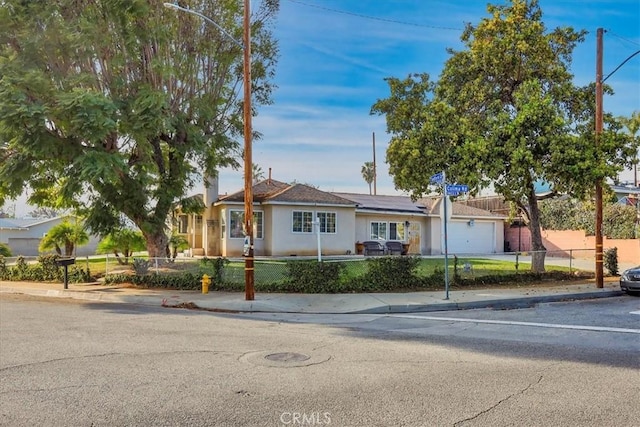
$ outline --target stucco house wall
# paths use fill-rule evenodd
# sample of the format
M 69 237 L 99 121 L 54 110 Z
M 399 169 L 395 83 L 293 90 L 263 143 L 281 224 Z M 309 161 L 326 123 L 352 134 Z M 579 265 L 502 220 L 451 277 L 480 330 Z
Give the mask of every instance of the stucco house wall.
M 353 252 L 354 240 L 355 218 L 354 207 L 327 206 L 275 205 L 270 205 L 270 215 L 271 235 L 269 236 L 268 249 L 264 255 L 285 256 L 294 255 L 298 256 L 317 255 L 317 236 L 314 225 L 311 232 L 294 232 L 292 228 L 293 224 L 293 212 L 303 210 L 307 212 L 313 212 L 313 218 L 319 212 L 335 213 L 336 219 L 336 233 L 320 233 L 321 253 L 327 255 L 345 255 L 349 250 Z
M 402 213 L 387 214 L 381 213 L 360 211 L 356 213 L 355 224 L 355 232 L 356 242 L 361 242 L 371 240 L 375 240 L 375 235 L 372 235 L 372 224 L 386 224 L 387 235 L 385 240 L 395 241 L 399 241 L 410 244 L 409 250 L 409 254 L 421 254 L 426 253 L 428 247 L 429 229 L 429 225 L 430 219 L 424 216 Z M 391 223 L 396 223 L 398 228 L 402 229 L 402 238 L 389 235 Z

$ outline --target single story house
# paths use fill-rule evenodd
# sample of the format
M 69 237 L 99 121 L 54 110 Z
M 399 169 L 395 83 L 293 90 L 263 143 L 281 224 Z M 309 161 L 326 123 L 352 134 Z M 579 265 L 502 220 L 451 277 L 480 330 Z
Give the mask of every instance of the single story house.
M 321 250 L 324 255 L 356 254 L 356 243 L 371 240 L 398 241 L 409 245 L 408 253 L 419 255 L 439 255 L 444 253 L 444 206 L 440 198 L 425 198 L 413 202 L 409 196 L 383 196 L 352 193 L 326 192 L 304 184 L 288 184 L 269 178 L 253 185 L 254 211 L 254 252 L 256 256 L 304 256 L 317 254 L 317 242 L 316 227 L 320 227 Z M 202 197 L 206 208 L 202 215 L 177 213 L 177 232 L 187 239 L 191 249 L 187 252 L 193 255 L 240 257 L 242 253 L 245 233 L 243 229 L 244 191 L 218 197 L 216 180 L 210 180 Z M 448 202 L 447 245 L 449 254 L 503 253 L 504 224 L 505 216 L 453 202 Z
M 25 218 L 21 219 L 11 218 L 0 218 L 0 243 L 4 243 L 8 245 L 11 251 L 14 256 L 36 256 L 40 255 L 38 248 L 41 240 L 51 228 L 69 219 L 69 216 L 59 216 L 52 218 Z M 99 239 L 94 236 L 90 236 L 90 240 L 88 244 L 76 248 L 76 255 L 82 255 L 82 256 L 95 254 Z

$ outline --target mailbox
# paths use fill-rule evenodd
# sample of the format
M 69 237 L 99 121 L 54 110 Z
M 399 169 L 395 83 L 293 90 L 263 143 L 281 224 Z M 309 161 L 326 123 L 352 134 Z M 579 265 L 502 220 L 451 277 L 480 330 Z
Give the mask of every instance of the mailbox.
M 59 267 L 64 267 L 64 289 L 68 289 L 68 266 L 74 264 L 75 264 L 75 258 L 66 257 L 62 257 L 55 260 L 56 265 Z
M 69 265 L 75 264 L 75 258 L 57 258 L 55 262 L 57 266 L 65 266 L 65 267 Z

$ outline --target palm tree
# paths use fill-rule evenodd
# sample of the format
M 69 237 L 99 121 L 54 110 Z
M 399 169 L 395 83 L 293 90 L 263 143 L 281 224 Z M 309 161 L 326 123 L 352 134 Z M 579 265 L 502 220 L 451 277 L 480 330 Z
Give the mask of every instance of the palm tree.
M 634 111 L 631 115 L 631 117 L 619 117 L 619 121 L 627 128 L 628 132 L 633 140 L 638 144 L 640 141 L 638 141 L 639 137 L 637 135 L 640 130 L 640 111 Z M 636 156 L 633 161 L 634 183 L 635 186 L 638 186 L 637 166 L 639 161 L 637 150 L 636 152 Z
M 373 162 L 365 162 L 361 170 L 362 176 L 369 186 L 369 190 L 370 196 L 372 193 L 372 189 L 371 185 L 373 182 L 375 178 L 375 171 Z
M 97 247 L 97 253 L 101 254 L 112 253 L 114 254 L 119 264 L 128 264 L 129 259 L 135 251 L 142 251 L 146 250 L 146 246 L 143 235 L 140 231 L 136 231 L 129 229 L 122 229 L 118 230 L 114 230 L 103 238 L 99 243 Z M 123 260 L 120 256 L 121 252 L 124 258 Z
M 61 247 L 64 247 L 64 256 L 72 256 L 76 246 L 81 246 L 89 242 L 89 236 L 83 227 L 82 223 L 71 224 L 67 219 L 61 223 L 53 227 L 49 230 L 41 241 L 39 247 L 39 251 L 43 252 L 54 249 L 58 255 L 62 255 L 62 251 Z
M 260 166 L 254 163 L 253 165 L 252 163 L 252 169 L 253 183 L 255 184 L 260 181 L 264 179 L 264 172 Z

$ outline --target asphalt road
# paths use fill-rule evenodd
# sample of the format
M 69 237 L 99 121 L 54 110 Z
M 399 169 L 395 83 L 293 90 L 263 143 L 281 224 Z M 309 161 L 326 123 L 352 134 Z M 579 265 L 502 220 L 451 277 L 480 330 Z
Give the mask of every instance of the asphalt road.
M 493 354 L 579 361 L 640 369 L 640 298 L 629 296 L 611 298 L 541 304 L 530 308 L 507 310 L 482 309 L 427 313 L 375 315 L 322 315 L 254 313 L 239 316 L 256 320 L 322 324 L 343 328 L 351 335 L 389 340 L 416 340 L 449 345 Z
M 178 426 L 263 426 L 318 425 L 355 426 L 571 425 L 592 426 L 633 426 L 639 421 L 640 364 L 626 356 L 638 356 L 637 314 L 639 299 L 617 298 L 596 305 L 590 302 L 543 306 L 527 310 L 441 313 L 423 318 L 392 316 L 367 316 L 261 319 L 186 310 L 0 295 L 0 425 L 15 426 Z M 498 323 L 492 321 L 589 325 L 595 330 L 579 330 Z M 566 344 L 571 333 L 585 335 Z M 629 329 L 624 332 L 602 328 Z M 448 316 L 460 320 L 439 320 Z

